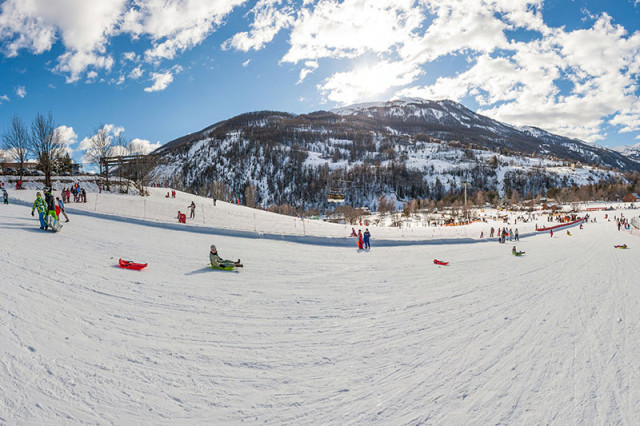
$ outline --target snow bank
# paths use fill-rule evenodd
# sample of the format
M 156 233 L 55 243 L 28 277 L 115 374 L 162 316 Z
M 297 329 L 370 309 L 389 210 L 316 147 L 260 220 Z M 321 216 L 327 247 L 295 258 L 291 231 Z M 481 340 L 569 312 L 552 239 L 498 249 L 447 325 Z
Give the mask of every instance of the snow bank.
M 596 212 L 598 223 L 590 223 L 573 235 L 538 235 L 516 243 L 527 255 L 517 258 L 510 255 L 512 244 L 450 244 L 378 247 L 374 237 L 371 251 L 264 239 L 252 231 L 242 236 L 192 232 L 164 226 L 158 218 L 188 204 L 192 199 L 181 194 L 177 200 L 161 200 L 158 193 L 146 200 L 145 218 L 127 220 L 124 215 L 139 215 L 138 197 L 90 195 L 87 205 L 69 205 L 70 220 L 58 234 L 41 231 L 26 205 L 0 206 L 2 284 L 0 290 L 0 423 L 113 423 L 124 424 L 157 423 L 420 424 L 634 424 L 640 422 L 639 328 L 640 292 L 637 235 L 618 230 L 603 214 L 637 216 L 637 211 Z M 206 253 L 214 242 L 224 258 L 241 259 L 246 268 L 237 273 L 210 270 Z M 219 224 L 237 230 L 247 227 L 244 208 L 219 203 Z M 119 257 L 150 264 L 143 272 L 130 271 L 117 267 Z M 291 228 L 266 212 L 263 219 L 270 229 Z M 432 265 L 433 257 L 451 262 L 447 268 Z M 27 191 L 11 192 L 12 197 L 29 199 Z M 630 250 L 616 250 L 612 245 L 625 243 Z

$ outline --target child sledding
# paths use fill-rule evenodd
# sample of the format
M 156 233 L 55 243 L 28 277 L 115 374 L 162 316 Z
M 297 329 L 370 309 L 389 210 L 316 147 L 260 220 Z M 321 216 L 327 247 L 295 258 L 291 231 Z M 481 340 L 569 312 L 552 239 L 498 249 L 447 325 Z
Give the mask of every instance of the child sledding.
M 517 256 L 521 256 L 525 254 L 525 252 L 523 251 L 517 251 L 516 246 L 513 246 L 512 251 L 512 255 Z
M 244 266 L 240 263 L 240 259 L 237 261 L 223 259 L 219 256 L 215 245 L 211 245 L 211 249 L 209 255 L 211 267 L 212 269 L 225 270 L 233 270 L 233 269 L 242 267 Z
M 626 244 L 621 244 L 623 245 L 614 245 L 615 248 L 622 249 L 626 249 L 628 248 Z

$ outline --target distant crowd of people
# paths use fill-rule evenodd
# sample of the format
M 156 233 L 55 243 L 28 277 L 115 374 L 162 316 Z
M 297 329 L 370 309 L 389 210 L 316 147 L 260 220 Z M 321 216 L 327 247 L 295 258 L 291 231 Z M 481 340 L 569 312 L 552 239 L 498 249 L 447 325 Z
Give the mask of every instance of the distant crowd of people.
M 75 203 L 81 202 L 86 203 L 87 201 L 86 194 L 86 190 L 80 187 L 78 183 L 76 183 L 70 188 L 63 188 L 61 192 L 62 197 L 62 201 L 69 203 L 71 202 L 71 195 Z
M 506 227 L 497 229 L 497 234 L 494 227 L 491 227 L 490 232 L 489 238 L 494 238 L 496 235 L 499 243 L 505 243 L 507 238 L 511 241 L 519 241 L 519 232 L 517 227 L 515 230 Z M 481 231 L 480 238 L 484 238 L 484 233 L 485 232 Z

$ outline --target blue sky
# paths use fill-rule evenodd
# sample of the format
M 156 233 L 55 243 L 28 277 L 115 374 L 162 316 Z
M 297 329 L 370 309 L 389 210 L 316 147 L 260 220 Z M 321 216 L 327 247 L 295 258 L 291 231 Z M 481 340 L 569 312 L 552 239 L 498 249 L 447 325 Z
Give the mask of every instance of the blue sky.
M 360 102 L 386 100 L 402 96 L 457 100 L 473 110 L 511 124 L 537 126 L 556 133 L 611 147 L 640 143 L 640 0 L 595 1 L 461 0 L 94 0 L 5 0 L 0 5 L 0 129 L 5 128 L 14 114 L 29 123 L 37 113 L 52 113 L 75 158 L 81 160 L 87 141 L 100 125 L 107 125 L 112 135 L 121 132 L 149 149 L 243 112 L 266 109 L 302 113 Z

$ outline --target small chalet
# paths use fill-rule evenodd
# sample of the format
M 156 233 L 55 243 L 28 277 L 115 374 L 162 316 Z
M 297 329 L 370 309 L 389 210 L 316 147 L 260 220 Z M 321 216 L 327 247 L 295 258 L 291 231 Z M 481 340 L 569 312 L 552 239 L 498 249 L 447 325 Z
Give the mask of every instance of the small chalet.
M 622 202 L 632 202 L 632 203 L 636 202 L 640 202 L 640 195 L 639 195 L 636 193 L 631 193 L 629 194 L 623 198 Z

